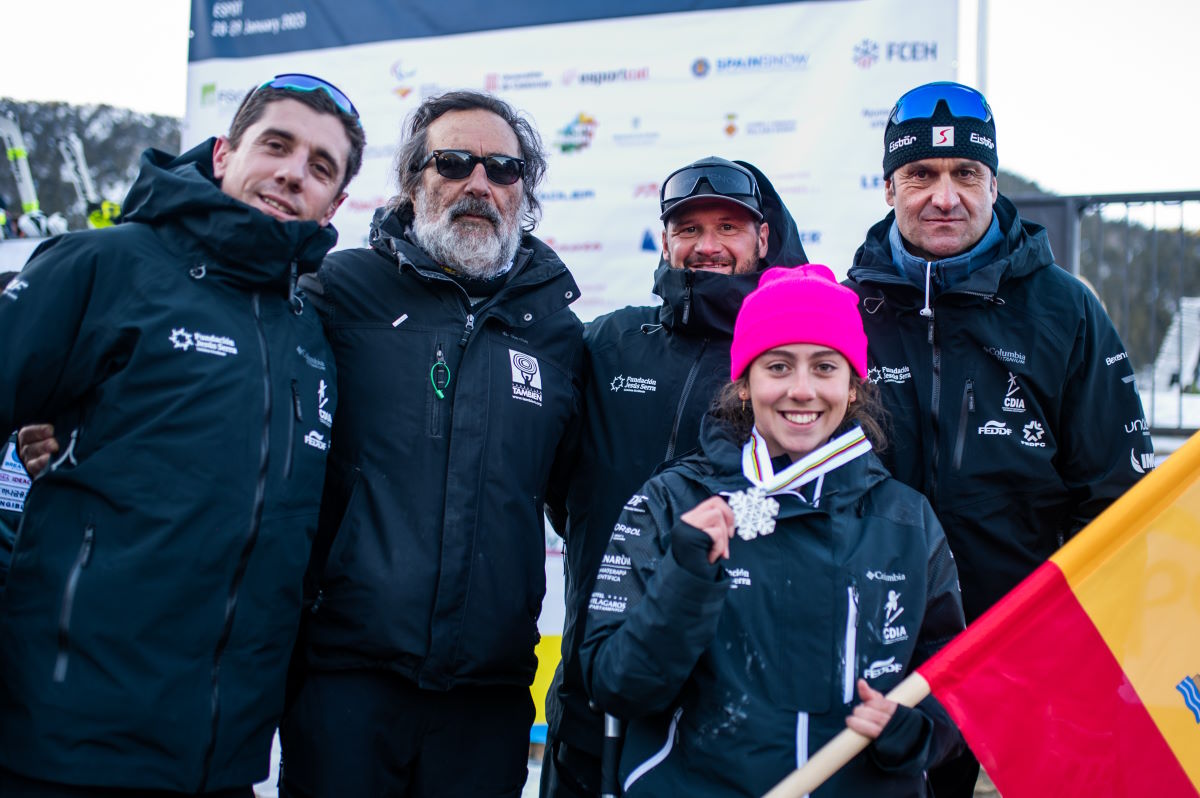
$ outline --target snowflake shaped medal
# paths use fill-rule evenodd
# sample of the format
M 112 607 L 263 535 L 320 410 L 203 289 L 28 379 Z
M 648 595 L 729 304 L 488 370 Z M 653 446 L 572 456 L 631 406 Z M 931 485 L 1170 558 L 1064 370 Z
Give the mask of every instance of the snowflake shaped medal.
M 729 505 L 734 515 L 737 535 L 743 539 L 749 541 L 759 536 L 772 534 L 775 529 L 775 520 L 780 508 L 778 501 L 768 495 L 763 487 L 755 486 L 744 490 L 731 493 L 728 498 Z

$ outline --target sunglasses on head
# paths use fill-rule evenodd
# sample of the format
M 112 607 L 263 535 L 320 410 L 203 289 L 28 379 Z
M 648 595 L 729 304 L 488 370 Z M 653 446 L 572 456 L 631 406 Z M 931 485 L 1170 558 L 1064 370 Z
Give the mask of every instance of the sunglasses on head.
M 892 124 L 899 124 L 912 119 L 925 119 L 933 116 L 939 102 L 945 102 L 953 116 L 978 119 L 986 122 L 992 120 L 992 111 L 983 95 L 976 90 L 958 83 L 948 82 L 934 82 L 917 87 L 904 94 L 893 107 L 889 119 Z
M 702 181 L 706 181 L 715 194 L 726 196 L 744 196 L 754 198 L 761 208 L 761 195 L 756 181 L 749 172 L 719 164 L 698 166 L 689 166 L 672 173 L 664 182 L 660 191 L 660 205 L 692 196 Z
M 284 73 L 276 76 L 271 80 L 260 85 L 258 89 L 269 88 L 301 92 L 307 92 L 319 90 L 323 91 L 331 98 L 341 111 L 358 120 L 360 115 L 352 102 L 342 91 L 332 84 L 318 77 L 300 73 Z
M 499 185 L 512 185 L 522 178 L 524 174 L 525 161 L 519 158 L 502 155 L 479 156 L 464 150 L 448 149 L 444 150 L 433 150 L 427 158 L 412 171 L 421 171 L 432 162 L 438 174 L 446 179 L 459 180 L 467 178 L 472 172 L 476 164 L 482 163 L 488 180 Z

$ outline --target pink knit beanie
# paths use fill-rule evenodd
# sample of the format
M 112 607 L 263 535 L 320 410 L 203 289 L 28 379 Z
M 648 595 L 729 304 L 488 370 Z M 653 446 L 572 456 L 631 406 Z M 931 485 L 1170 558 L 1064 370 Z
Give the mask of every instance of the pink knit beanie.
M 838 284 L 831 270 L 824 265 L 808 264 L 791 268 L 773 267 L 763 273 L 757 288 L 747 296 L 737 316 L 731 350 L 731 379 L 737 380 L 760 354 L 777 346 L 804 343 L 828 346 L 843 354 L 861 379 L 867 372 L 867 340 L 858 309 L 858 296 L 854 291 Z

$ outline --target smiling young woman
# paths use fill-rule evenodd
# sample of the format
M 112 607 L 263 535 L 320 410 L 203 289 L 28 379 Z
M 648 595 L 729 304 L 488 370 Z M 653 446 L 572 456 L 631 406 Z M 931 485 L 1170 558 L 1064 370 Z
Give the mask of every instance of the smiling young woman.
M 638 490 L 620 517 L 593 592 L 582 658 L 591 693 L 604 710 L 630 722 L 619 769 L 626 795 L 762 795 L 846 725 L 873 739 L 871 746 L 828 782 L 832 795 L 921 796 L 925 769 L 961 749 L 961 737 L 940 706 L 928 700 L 909 710 L 882 695 L 964 627 L 956 570 L 940 526 L 924 497 L 890 477 L 871 450 L 883 438 L 874 386 L 865 381 L 867 344 L 854 293 L 838 284 L 826 266 L 769 269 L 740 308 L 731 349 L 731 380 L 701 428 L 701 451 L 672 463 Z

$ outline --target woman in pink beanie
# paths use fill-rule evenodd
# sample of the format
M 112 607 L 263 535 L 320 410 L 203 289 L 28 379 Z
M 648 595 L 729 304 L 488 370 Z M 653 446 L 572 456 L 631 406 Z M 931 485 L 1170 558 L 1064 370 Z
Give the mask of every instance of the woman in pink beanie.
M 838 284 L 827 266 L 768 269 L 738 314 L 731 351 L 731 380 L 702 426 L 700 451 L 668 464 L 628 501 L 614 531 L 592 594 L 582 660 L 592 698 L 603 710 L 629 722 L 618 771 L 626 796 L 761 796 L 847 725 L 866 736 L 871 745 L 815 792 L 814 796 L 925 796 L 924 770 L 962 749 L 962 737 L 932 697 L 909 709 L 887 700 L 884 694 L 964 627 L 956 573 L 941 527 L 924 497 L 889 476 L 870 449 L 883 443 L 875 387 L 865 380 L 867 344 L 854 292 Z

